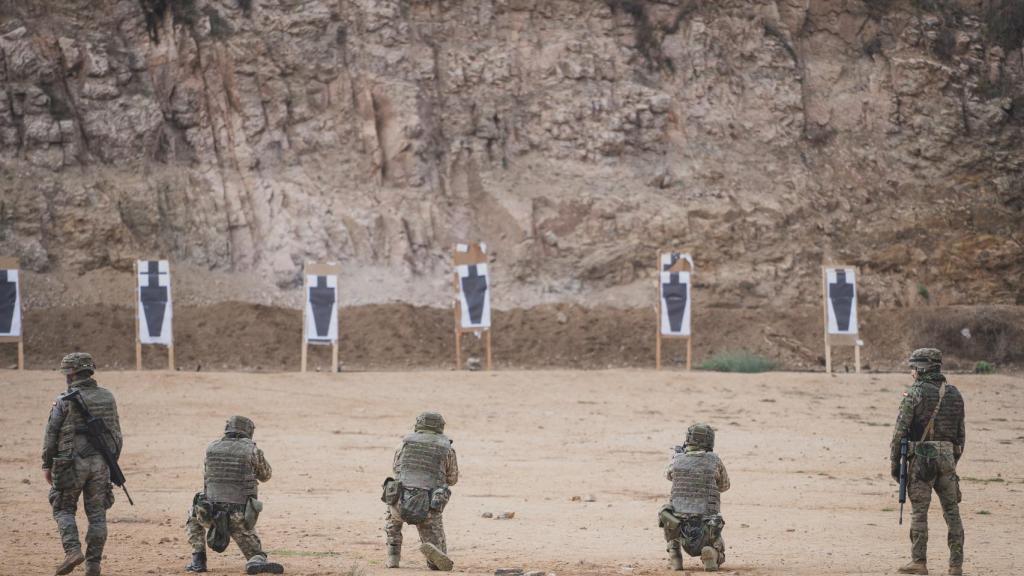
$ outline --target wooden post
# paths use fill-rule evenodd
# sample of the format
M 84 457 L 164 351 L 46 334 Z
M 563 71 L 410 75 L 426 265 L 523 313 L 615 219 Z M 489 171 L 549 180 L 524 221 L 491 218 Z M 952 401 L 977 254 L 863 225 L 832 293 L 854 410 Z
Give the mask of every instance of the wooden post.
M 172 341 L 172 344 L 168 345 L 168 368 L 171 372 L 175 370 L 175 363 L 174 346 Z
M 19 340 L 17 344 L 18 370 L 25 370 L 24 353 L 24 345 L 23 340 Z
M 338 373 L 338 361 L 339 349 L 338 342 L 336 339 L 332 344 L 332 373 Z
M 491 337 L 491 330 L 488 329 L 485 334 L 486 358 L 486 366 L 487 370 L 492 370 L 492 360 Z
M 857 374 L 861 373 L 860 346 L 858 342 L 854 347 L 855 365 L 855 370 Z

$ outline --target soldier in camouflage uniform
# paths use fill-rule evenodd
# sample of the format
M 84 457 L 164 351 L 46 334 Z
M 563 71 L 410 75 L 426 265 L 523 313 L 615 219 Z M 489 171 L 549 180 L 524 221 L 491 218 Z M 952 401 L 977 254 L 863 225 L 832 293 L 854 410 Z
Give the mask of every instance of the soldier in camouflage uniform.
M 186 568 L 186 572 L 207 572 L 207 530 L 211 530 L 211 547 L 220 552 L 226 548 L 228 535 L 235 541 L 247 560 L 246 574 L 280 574 L 284 572 L 282 564 L 268 562 L 255 526 L 262 505 L 258 500 L 258 482 L 266 482 L 271 478 L 272 470 L 262 451 L 253 441 L 254 423 L 244 416 L 233 416 L 227 420 L 224 436 L 208 445 L 204 465 L 204 491 L 196 494 L 186 524 L 186 531 L 193 550 L 192 561 Z M 219 540 L 223 547 L 216 545 Z
M 683 571 L 682 550 L 691 556 L 700 556 L 706 571 L 716 571 L 725 562 L 725 548 L 721 533 L 725 523 L 720 514 L 720 494 L 730 488 L 730 481 L 723 463 L 713 451 L 715 435 L 714 431 L 708 424 L 698 423 L 689 427 L 684 447 L 678 447 L 666 471 L 666 478 L 672 482 L 670 503 L 663 507 L 659 515 L 659 526 L 663 528 L 673 570 Z
M 458 482 L 458 463 L 452 442 L 444 433 L 445 421 L 440 414 L 426 411 L 417 417 L 413 433 L 404 437 L 402 444 L 395 454 L 393 464 L 395 479 L 389 478 L 385 483 L 385 493 L 382 498 L 388 505 L 385 529 L 387 540 L 387 568 L 399 568 L 402 539 L 402 528 L 404 523 L 416 524 L 421 542 L 421 552 L 426 556 L 428 567 L 433 570 L 450 571 L 454 565 L 448 557 L 442 514 L 450 496 L 449 486 Z
M 908 491 L 912 512 L 910 535 L 912 546 L 912 561 L 899 569 L 900 574 L 928 574 L 926 558 L 928 536 L 927 519 L 932 490 L 938 495 L 948 529 L 948 545 L 950 554 L 948 575 L 962 575 L 964 532 L 958 506 L 961 496 L 956 468 L 965 446 L 964 400 L 956 387 L 948 383 L 941 371 L 941 352 L 931 347 L 913 351 L 909 360 L 914 383 L 905 394 L 901 404 L 891 444 L 890 455 L 892 477 L 899 481 L 900 442 L 905 437 L 909 440 Z
M 114 499 L 109 469 L 102 455 L 94 448 L 86 434 L 85 420 L 75 402 L 66 399 L 67 395 L 77 389 L 92 415 L 103 420 L 111 432 L 108 447 L 115 456 L 120 454 L 122 439 L 116 403 L 113 394 L 108 390 L 99 386 L 93 376 L 96 369 L 92 356 L 86 353 L 77 352 L 66 355 L 61 362 L 61 370 L 66 375 L 67 392 L 58 396 L 51 409 L 46 427 L 42 457 L 42 466 L 46 481 L 50 484 L 49 499 L 62 541 L 65 558 L 55 571 L 57 575 L 69 574 L 78 565 L 85 561 L 87 576 L 100 576 L 103 551 L 107 536 L 106 511 L 113 505 Z M 85 512 L 88 520 L 86 539 L 87 549 L 83 556 L 76 520 L 79 495 L 83 496 Z

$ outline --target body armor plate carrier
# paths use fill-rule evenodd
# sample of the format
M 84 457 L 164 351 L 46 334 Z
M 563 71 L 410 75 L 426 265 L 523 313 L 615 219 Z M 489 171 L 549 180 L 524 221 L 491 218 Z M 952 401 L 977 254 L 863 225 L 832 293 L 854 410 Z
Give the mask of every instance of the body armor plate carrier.
M 102 439 L 114 455 L 119 455 L 121 447 L 121 435 L 114 397 L 110 391 L 93 385 L 73 386 L 80 390 L 81 397 L 94 417 L 102 419 L 115 437 Z M 85 419 L 76 405 L 69 401 L 67 405 L 67 415 L 62 424 L 58 441 L 58 453 L 63 456 L 69 457 L 73 454 L 83 458 L 99 454 L 90 442 L 84 431 L 86 427 Z
M 205 465 L 205 490 L 208 500 L 214 503 L 245 504 L 249 497 L 257 497 L 257 479 L 255 475 L 254 462 L 255 443 L 247 438 L 225 438 L 210 443 L 207 449 Z
M 446 482 L 444 463 L 451 448 L 451 442 L 444 434 L 436 434 L 417 432 L 407 435 L 403 440 L 403 447 L 399 462 L 399 472 L 398 479 L 405 487 L 432 490 L 442 487 Z
M 671 504 L 676 514 L 690 514 L 711 515 L 720 513 L 720 493 L 716 477 L 720 461 L 716 454 L 708 452 L 691 452 L 677 455 L 672 462 L 672 479 Z

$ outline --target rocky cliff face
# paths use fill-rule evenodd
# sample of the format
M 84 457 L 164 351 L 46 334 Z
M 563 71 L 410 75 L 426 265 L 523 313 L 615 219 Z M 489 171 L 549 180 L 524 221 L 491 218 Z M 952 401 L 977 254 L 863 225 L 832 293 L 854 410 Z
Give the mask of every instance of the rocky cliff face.
M 307 259 L 341 259 L 352 276 L 368 270 L 395 274 L 401 283 L 420 283 L 441 300 L 453 241 L 488 240 L 508 306 L 610 293 L 622 304 L 647 303 L 656 250 L 676 246 L 696 254 L 702 303 L 718 307 L 781 306 L 817 301 L 819 266 L 825 258 L 862 266 L 862 301 L 869 306 L 901 306 L 925 299 L 947 303 L 1024 303 L 1024 53 L 1021 48 L 1024 12 L 1009 1 L 895 0 L 404 0 L 0 0 L 0 253 L 15 255 L 36 273 L 130 268 L 132 258 L 158 254 L 178 262 L 240 275 L 271 287 L 292 288 Z M 401 289 L 382 287 L 376 295 L 402 298 Z

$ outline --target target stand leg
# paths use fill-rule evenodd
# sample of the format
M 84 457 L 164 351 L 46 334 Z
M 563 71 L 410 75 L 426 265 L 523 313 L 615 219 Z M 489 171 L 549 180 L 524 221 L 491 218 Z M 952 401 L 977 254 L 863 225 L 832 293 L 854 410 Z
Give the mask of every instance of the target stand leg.
M 19 340 L 17 344 L 17 352 L 18 370 L 25 370 L 24 363 L 24 345 L 23 340 Z
M 692 338 L 688 336 L 687 339 L 687 348 L 686 352 L 687 356 L 686 363 L 686 367 L 687 371 L 691 371 L 692 349 Z
M 826 373 L 831 374 L 832 370 L 831 347 L 831 345 L 826 345 L 825 351 L 826 369 Z
M 332 346 L 332 373 L 338 373 L 338 343 L 339 342 L 335 341 Z
M 860 349 L 859 345 L 855 344 L 854 354 L 855 358 L 855 370 L 857 374 L 861 374 L 861 366 Z
M 301 350 L 300 372 L 305 373 L 307 370 L 308 344 L 304 338 Z
M 486 338 L 485 342 L 486 350 L 486 367 L 488 371 L 492 370 L 492 358 L 491 335 L 491 331 L 489 328 L 486 332 Z
M 171 372 L 175 370 L 175 359 L 174 348 L 173 344 L 168 346 L 168 368 Z

